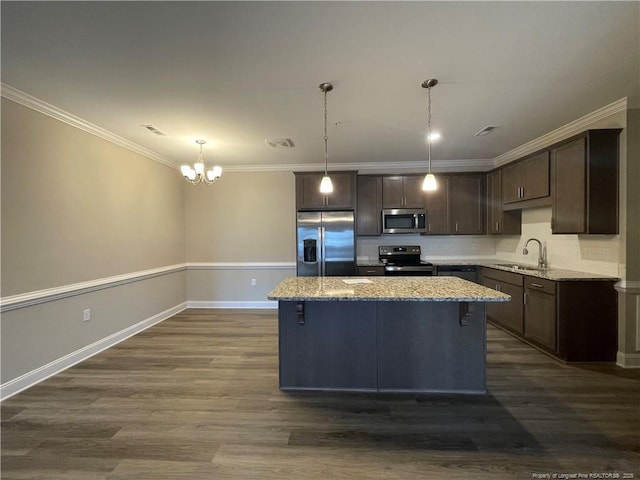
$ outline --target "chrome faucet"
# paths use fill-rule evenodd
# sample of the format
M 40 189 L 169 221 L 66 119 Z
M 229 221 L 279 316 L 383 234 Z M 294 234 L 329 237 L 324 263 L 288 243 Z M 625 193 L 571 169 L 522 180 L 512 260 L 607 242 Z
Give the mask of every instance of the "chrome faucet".
M 547 257 L 546 246 L 543 246 L 542 242 L 535 238 L 529 238 L 525 243 L 522 253 L 527 256 L 528 252 L 527 246 L 529 242 L 533 241 L 537 242 L 539 247 L 538 264 L 538 269 L 545 270 L 548 266 L 547 261 Z

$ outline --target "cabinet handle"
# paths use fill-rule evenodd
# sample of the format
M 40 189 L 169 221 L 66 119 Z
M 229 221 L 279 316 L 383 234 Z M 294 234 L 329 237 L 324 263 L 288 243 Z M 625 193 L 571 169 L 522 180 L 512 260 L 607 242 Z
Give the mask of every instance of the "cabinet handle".
M 501 291 L 500 289 L 500 285 L 498 284 L 495 285 L 495 290 L 500 291 Z
M 374 270 L 367 270 L 364 272 L 369 273 L 376 273 L 376 271 Z
M 522 198 L 523 198 L 525 197 L 524 190 L 525 192 L 524 188 L 525 187 L 521 187 L 522 194 Z
M 496 232 L 499 232 L 499 221 L 496 221 L 496 226 L 495 228 Z
M 523 294 L 523 305 L 526 305 L 527 303 L 527 294 L 525 291 Z
M 540 288 L 544 288 L 544 286 L 540 284 L 536 283 L 531 283 L 532 288 L 533 287 Z
M 457 233 L 459 229 L 458 225 L 458 222 L 455 222 L 455 230 Z

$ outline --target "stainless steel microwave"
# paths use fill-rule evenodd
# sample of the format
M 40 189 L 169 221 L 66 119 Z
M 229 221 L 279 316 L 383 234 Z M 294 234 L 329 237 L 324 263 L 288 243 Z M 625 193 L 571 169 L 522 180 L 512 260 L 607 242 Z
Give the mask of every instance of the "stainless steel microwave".
M 404 233 L 427 233 L 426 214 L 426 209 L 384 209 L 382 212 L 382 219 L 383 233 L 389 233 L 393 234 Z

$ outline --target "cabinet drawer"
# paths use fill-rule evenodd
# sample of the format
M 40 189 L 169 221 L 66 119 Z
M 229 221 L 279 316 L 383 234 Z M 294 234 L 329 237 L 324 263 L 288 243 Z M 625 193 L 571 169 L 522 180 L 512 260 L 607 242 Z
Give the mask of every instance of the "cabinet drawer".
M 362 276 L 381 276 L 385 275 L 385 271 L 383 266 L 357 266 L 357 275 Z
M 556 293 L 556 282 L 549 280 L 538 278 L 528 277 L 528 276 L 524 278 L 525 288 L 542 292 L 553 295 L 557 294 Z
M 494 279 L 500 282 L 510 283 L 511 284 L 521 286 L 523 285 L 523 276 L 519 274 L 504 271 L 490 268 L 486 267 L 482 267 L 482 274 L 484 277 Z

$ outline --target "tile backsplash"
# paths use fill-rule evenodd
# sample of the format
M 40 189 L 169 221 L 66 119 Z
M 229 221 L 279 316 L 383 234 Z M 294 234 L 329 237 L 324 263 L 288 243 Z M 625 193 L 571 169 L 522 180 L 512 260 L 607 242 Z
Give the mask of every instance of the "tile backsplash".
M 358 237 L 357 256 L 359 260 L 377 260 L 379 245 L 399 244 L 404 245 L 421 245 L 422 257 L 427 260 L 466 258 L 481 259 L 498 259 L 513 262 L 536 265 L 538 256 L 538 247 L 534 241 L 529 246 L 529 255 L 523 255 L 522 251 L 527 238 L 537 238 L 546 245 L 548 262 L 551 267 L 615 276 L 622 276 L 619 265 L 619 235 L 551 235 L 551 207 L 522 210 L 522 232 L 520 236 L 434 236 L 408 235 L 385 235 L 378 237 Z
M 548 262 L 551 267 L 617 276 L 622 275 L 619 271 L 619 235 L 551 235 L 551 207 L 528 209 L 522 211 L 522 233 L 520 237 L 515 236 L 501 237 L 496 238 L 496 256 L 501 259 L 528 264 L 537 264 L 538 248 L 534 241 L 529 246 L 529 255 L 523 255 L 522 250 L 527 239 L 536 238 L 546 244 Z

